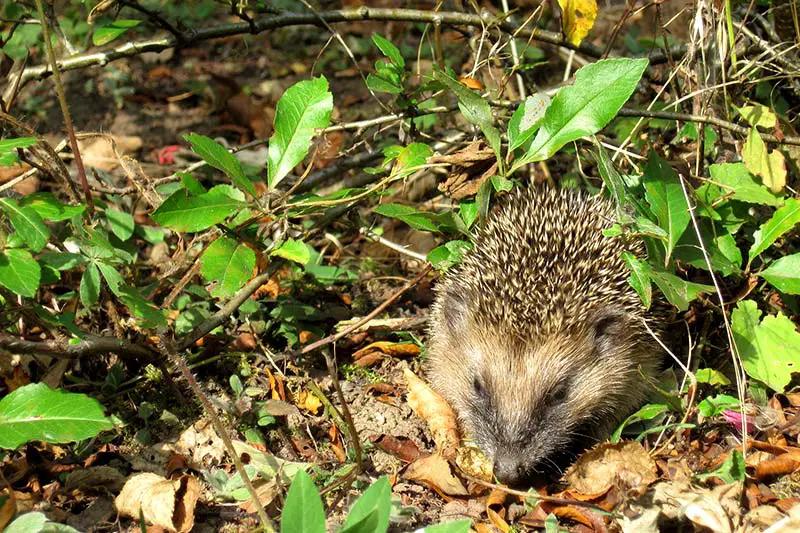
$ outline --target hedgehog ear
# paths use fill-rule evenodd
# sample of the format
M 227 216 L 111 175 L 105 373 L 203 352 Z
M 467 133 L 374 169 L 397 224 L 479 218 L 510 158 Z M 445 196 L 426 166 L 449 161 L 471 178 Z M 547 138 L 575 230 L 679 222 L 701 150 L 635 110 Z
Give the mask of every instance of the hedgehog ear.
M 456 291 L 450 290 L 444 296 L 442 309 L 444 313 L 444 321 L 449 332 L 454 336 L 459 336 L 464 334 L 467 330 L 468 312 L 468 303 L 465 295 Z
M 611 310 L 603 310 L 594 315 L 592 322 L 592 336 L 594 341 L 601 353 L 606 351 L 614 343 L 614 339 L 623 335 L 628 325 L 628 316 L 623 312 Z

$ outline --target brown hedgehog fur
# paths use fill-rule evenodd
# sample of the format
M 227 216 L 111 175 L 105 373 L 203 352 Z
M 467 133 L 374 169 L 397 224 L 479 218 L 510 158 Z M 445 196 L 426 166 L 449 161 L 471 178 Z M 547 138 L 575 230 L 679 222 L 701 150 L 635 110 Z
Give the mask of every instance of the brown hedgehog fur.
M 430 319 L 427 372 L 432 385 L 454 408 L 468 434 L 494 459 L 496 477 L 510 484 L 521 484 L 536 473 L 562 469 L 583 448 L 606 438 L 612 429 L 643 402 L 648 387 L 640 374 L 657 372 L 663 355 L 642 321 L 658 329 L 628 282 L 629 271 L 620 255 L 626 251 L 643 255 L 642 243 L 621 236 L 607 237 L 601 233 L 615 222 L 615 206 L 606 199 L 571 190 L 538 187 L 516 191 L 501 199 L 476 237 L 475 248 L 440 281 Z

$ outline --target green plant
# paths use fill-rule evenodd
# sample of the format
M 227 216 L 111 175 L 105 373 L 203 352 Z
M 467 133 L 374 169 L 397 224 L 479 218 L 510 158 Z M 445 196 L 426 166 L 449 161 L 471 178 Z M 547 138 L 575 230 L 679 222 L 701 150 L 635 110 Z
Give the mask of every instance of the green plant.
M 322 501 L 312 479 L 302 470 L 295 477 L 289 490 L 282 513 L 281 522 L 281 533 L 324 533 L 326 529 L 326 519 Z M 391 500 L 391 490 L 388 478 L 384 477 L 376 481 L 363 492 L 352 506 L 341 528 L 341 533 L 385 533 L 389 527 L 392 507 Z M 429 526 L 420 531 L 428 533 L 465 533 L 470 531 L 471 520 L 463 520 L 455 522 Z

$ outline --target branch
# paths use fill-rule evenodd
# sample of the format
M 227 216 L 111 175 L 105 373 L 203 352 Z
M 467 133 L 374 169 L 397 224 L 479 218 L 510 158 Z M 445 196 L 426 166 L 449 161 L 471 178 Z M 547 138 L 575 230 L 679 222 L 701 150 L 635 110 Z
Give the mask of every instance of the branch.
M 624 108 L 618 112 L 618 116 L 639 117 L 673 120 L 709 124 L 746 136 L 750 133 L 751 128 L 738 125 L 716 117 L 702 115 L 690 114 L 666 111 L 653 111 L 640 109 Z M 800 137 L 786 137 L 780 138 L 772 134 L 758 132 L 764 142 L 780 144 L 800 146 Z
M 0 335 L 0 348 L 16 354 L 38 354 L 61 358 L 71 358 L 110 353 L 114 353 L 122 357 L 152 362 L 156 359 L 154 352 L 125 340 L 107 336 L 94 336 L 88 335 L 76 343 L 71 343 L 52 340 L 37 342 L 21 339 L 6 335 Z
M 318 14 L 310 13 L 289 13 L 257 19 L 251 23 L 243 22 L 185 31 L 178 37 L 171 35 L 155 39 L 132 41 L 107 51 L 81 54 L 61 60 L 58 65 L 61 72 L 93 66 L 104 65 L 115 60 L 148 52 L 158 52 L 181 45 L 186 46 L 207 40 L 244 34 L 258 33 L 284 27 L 306 25 L 323 27 L 325 23 L 364 21 L 399 21 L 477 27 L 493 26 L 518 38 L 528 38 L 577 51 L 594 58 L 601 58 L 603 50 L 585 41 L 577 46 L 563 39 L 559 33 L 539 29 L 523 28 L 520 23 L 491 16 L 452 12 L 438 12 L 408 9 L 375 8 L 361 7 L 354 9 L 325 11 Z M 26 68 L 21 74 L 21 86 L 32 80 L 45 78 L 52 73 L 47 65 Z M 650 64 L 664 63 L 668 58 L 664 54 L 650 55 Z M 672 57 L 680 57 L 686 50 L 680 49 L 673 52 Z

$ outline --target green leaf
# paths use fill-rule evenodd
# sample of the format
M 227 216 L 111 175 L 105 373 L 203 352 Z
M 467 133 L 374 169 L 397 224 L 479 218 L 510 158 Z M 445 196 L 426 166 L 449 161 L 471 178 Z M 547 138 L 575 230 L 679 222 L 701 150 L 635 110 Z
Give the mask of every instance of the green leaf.
M 667 233 L 666 251 L 668 260 L 675 246 L 691 220 L 689 209 L 680 181 L 674 170 L 652 150 L 644 171 L 643 179 L 645 190 L 645 196 L 662 229 Z
M 783 293 L 796 295 L 800 293 L 800 253 L 790 255 L 780 258 L 758 274 Z
M 686 281 L 670 273 L 657 269 L 648 263 L 640 260 L 630 253 L 623 253 L 622 256 L 633 273 L 629 283 L 637 290 L 644 303 L 649 302 L 650 281 L 655 282 L 670 303 L 682 311 L 687 310 L 689 302 L 693 301 L 699 294 L 713 291 L 715 287 Z
M 716 386 L 726 386 L 731 384 L 730 380 L 722 373 L 716 370 L 708 368 L 698 369 L 695 373 L 695 377 L 698 383 L 704 383 Z
M 373 73 L 368 73 L 366 80 L 367 87 L 373 91 L 390 94 L 401 94 L 404 90 L 400 83 L 400 81 L 393 78 L 389 78 Z
M 81 302 L 84 306 L 84 307 L 91 308 L 95 306 L 99 298 L 100 290 L 100 273 L 96 265 L 92 263 L 87 266 L 82 275 L 79 291 Z
M 749 251 L 749 259 L 748 264 L 778 239 L 782 235 L 794 227 L 800 220 L 800 200 L 791 198 L 786 200 L 786 202 L 784 206 L 776 210 L 772 218 L 762 225 L 754 234 L 754 242 Z
M 251 248 L 228 237 L 220 237 L 208 247 L 201 257 L 201 273 L 206 280 L 218 282 L 211 291 L 212 295 L 218 298 L 227 298 L 234 295 L 247 281 L 252 275 L 256 260 L 255 252 Z
M 311 257 L 308 247 L 304 242 L 292 239 L 288 239 L 280 245 L 281 246 L 270 253 L 270 256 L 277 256 L 304 265 L 308 263 Z
M 391 506 L 391 488 L 387 477 L 382 477 L 376 481 L 360 496 L 351 509 L 340 533 L 385 533 L 388 529 Z
M 552 100 L 544 93 L 538 93 L 527 97 L 517 108 L 513 114 L 508 124 L 508 129 L 509 151 L 512 151 L 526 143 L 536 132 L 541 121 L 544 117 L 546 109 Z
M 636 291 L 640 298 L 645 308 L 648 310 L 652 302 L 652 286 L 649 274 L 644 262 L 640 261 L 636 256 L 628 252 L 623 252 L 621 256 L 626 263 L 631 272 L 628 282 Z
M 103 262 L 97 262 L 96 265 L 102 274 L 111 291 L 119 298 L 122 294 L 121 289 L 124 285 L 124 280 L 116 268 Z
M 706 398 L 698 404 L 697 409 L 700 414 L 706 417 L 710 417 L 718 415 L 727 410 L 732 409 L 739 409 L 740 405 L 738 398 L 724 394 Z
M 27 196 L 22 200 L 20 205 L 33 208 L 43 219 L 54 221 L 63 221 L 82 214 L 85 210 L 85 205 L 80 205 L 74 206 L 61 203 L 52 193 L 35 193 L 35 194 Z
M 742 261 L 741 251 L 737 245 L 734 237 L 723 227 L 708 219 L 704 218 L 699 221 L 699 227 L 704 246 L 708 254 L 712 268 L 725 276 L 739 272 Z M 674 258 L 685 262 L 697 268 L 708 270 L 708 266 L 698 240 L 697 234 L 692 228 L 682 236 L 674 251 Z
M 442 71 L 437 69 L 434 73 L 434 79 L 442 83 L 450 89 L 457 97 L 460 110 L 467 120 L 481 129 L 489 145 L 496 154 L 498 164 L 502 162 L 500 133 L 494 125 L 491 109 L 488 103 L 482 96 Z
M 95 400 L 82 394 L 50 389 L 46 384 L 38 383 L 21 387 L 0 400 L 0 448 L 15 449 L 27 442 L 34 440 L 52 443 L 62 443 L 78 441 L 92 437 L 105 430 L 113 428 L 112 422 L 105 417 L 103 407 Z
M 122 241 L 128 240 L 133 234 L 135 224 L 134 219 L 130 214 L 114 209 L 106 209 L 105 214 L 112 232 Z
M 746 475 L 744 458 L 739 450 L 733 449 L 728 457 L 720 467 L 711 472 L 697 475 L 697 479 L 704 480 L 710 477 L 717 477 L 727 484 L 745 480 Z
M 636 412 L 625 419 L 612 434 L 609 439 L 612 442 L 619 442 L 622 433 L 625 427 L 635 422 L 651 420 L 660 415 L 669 411 L 670 409 L 668 405 L 664 404 L 647 404 L 641 408 Z
M 36 252 L 41 251 L 47 243 L 50 237 L 50 231 L 44 223 L 42 219 L 36 211 L 29 207 L 21 207 L 16 200 L 5 198 L 0 199 L 0 209 L 8 215 L 12 225 L 19 235 L 32 250 Z
M 225 148 L 214 140 L 206 136 L 192 133 L 184 135 L 184 139 L 191 143 L 193 151 L 199 155 L 211 166 L 224 172 L 232 181 L 234 185 L 244 192 L 248 193 L 254 197 L 258 196 L 251 180 L 246 177 L 237 158 Z
M 421 143 L 412 143 L 407 146 L 402 148 L 396 155 L 393 173 L 396 177 L 406 177 L 420 170 L 422 166 L 426 164 L 427 158 L 433 155 L 433 151 L 428 145 Z
M 372 38 L 373 43 L 378 47 L 383 54 L 391 60 L 393 64 L 401 68 L 405 66 L 405 62 L 398 48 L 392 43 L 380 35 L 373 33 Z
M 426 212 L 419 211 L 412 207 L 399 204 L 383 204 L 375 207 L 374 212 L 380 215 L 401 220 L 413 228 L 424 231 L 438 232 L 438 226 L 433 222 L 434 214 Z
M 132 315 L 140 319 L 142 327 L 160 327 L 166 325 L 166 320 L 162 311 L 157 307 L 142 296 L 137 289 L 126 285 L 123 285 L 118 288 L 118 296 L 122 302 L 126 305 Z
M 472 244 L 468 242 L 459 240 L 452 240 L 432 250 L 427 256 L 427 260 L 438 270 L 446 270 L 461 262 L 464 254 L 473 248 Z
M 446 522 L 444 523 L 427 526 L 420 531 L 420 533 L 469 533 L 471 530 L 472 520 L 457 520 L 459 521 Z
M 16 249 L 8 249 L 0 253 L 0 284 L 15 293 L 25 297 L 33 297 L 38 289 L 41 277 L 41 267 L 33 258 L 28 250 Z
M 333 107 L 333 98 L 328 88 L 327 78 L 321 77 L 299 82 L 287 89 L 277 104 L 273 135 L 270 139 L 268 150 L 268 187 L 275 188 L 294 167 L 304 159 L 310 149 L 311 141 L 316 129 L 327 127 L 330 123 L 330 118 Z
M 760 321 L 762 313 L 753 300 L 745 300 L 738 303 L 732 314 L 731 323 L 735 342 L 745 370 L 749 376 L 762 382 L 778 393 L 782 393 L 791 381 L 793 372 L 800 372 L 800 335 L 792 321 L 782 314 L 775 316 L 769 315 Z
M 723 197 L 727 197 L 744 202 L 778 207 L 784 204 L 784 200 L 774 194 L 766 187 L 758 182 L 743 163 L 725 163 L 711 165 L 709 169 L 710 175 L 710 181 L 697 189 L 696 194 L 703 204 L 710 206 Z
M 44 252 L 39 258 L 40 263 L 51 267 L 59 271 L 68 270 L 85 263 L 86 261 L 84 257 L 78 254 L 59 252 Z
M 159 224 L 177 231 L 188 232 L 196 232 L 204 230 L 223 221 L 243 206 L 243 202 L 230 196 L 221 185 L 204 194 L 191 197 L 185 189 L 180 189 L 167 198 L 150 217 Z
M 316 487 L 306 471 L 299 471 L 294 478 L 287 495 L 281 518 L 281 533 L 326 533 L 326 520 L 323 505 Z
M 526 154 L 514 164 L 511 172 L 528 163 L 547 159 L 566 144 L 585 136 L 595 134 L 610 122 L 634 91 L 648 64 L 646 59 L 617 58 L 601 60 L 583 67 L 576 72 L 574 84 L 560 89 L 548 107 L 542 120 L 537 134 Z
M 95 46 L 102 46 L 116 39 L 126 32 L 130 29 L 139 25 L 143 20 L 119 19 L 94 30 L 92 37 L 92 41 Z
M 26 148 L 35 145 L 38 140 L 34 137 L 23 137 L 21 138 L 16 138 L 0 140 L 0 166 L 10 166 L 19 162 L 20 160 L 15 150 L 18 148 Z
M 3 533 L 80 533 L 79 531 L 69 526 L 55 522 L 50 521 L 44 513 L 38 512 L 28 512 L 17 516 L 3 531 Z

